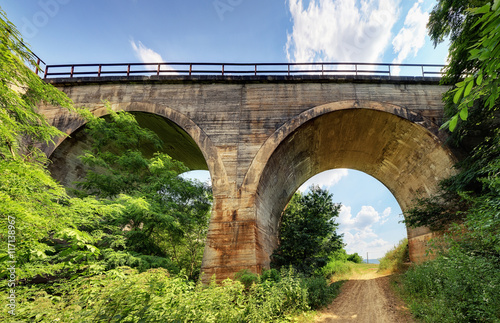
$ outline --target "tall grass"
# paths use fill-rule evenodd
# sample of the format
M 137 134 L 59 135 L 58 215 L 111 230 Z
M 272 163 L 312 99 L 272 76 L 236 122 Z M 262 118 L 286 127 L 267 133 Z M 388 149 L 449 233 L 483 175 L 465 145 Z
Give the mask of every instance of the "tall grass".
M 447 255 L 411 268 L 402 276 L 402 282 L 401 291 L 409 304 L 410 310 L 415 317 L 425 322 L 500 322 L 500 264 L 498 260 L 487 258 L 452 248 Z
M 406 267 L 405 263 L 408 263 L 409 261 L 408 240 L 405 238 L 398 243 L 395 247 L 387 252 L 380 260 L 378 272 L 384 271 L 399 272 L 403 271 Z
M 335 259 L 331 259 L 325 266 L 321 268 L 321 275 L 322 275 L 327 279 L 331 279 L 333 276 L 338 277 L 343 277 L 351 273 L 354 264 L 353 262 Z

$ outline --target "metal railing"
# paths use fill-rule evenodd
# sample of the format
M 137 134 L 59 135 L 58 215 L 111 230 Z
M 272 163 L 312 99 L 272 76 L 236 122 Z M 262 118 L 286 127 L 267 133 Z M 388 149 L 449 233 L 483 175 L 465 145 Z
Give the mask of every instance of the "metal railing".
M 441 76 L 441 70 L 445 65 L 429 64 L 402 64 L 380 63 L 332 63 L 328 62 L 312 63 L 185 63 L 177 62 L 169 63 L 164 62 L 160 63 L 115 63 L 93 64 L 79 64 L 45 65 L 44 78 L 104 77 L 109 76 L 158 75 L 206 75 L 227 76 L 236 75 L 240 76 L 249 75 L 282 75 L 286 76 L 297 75 L 354 75 L 419 76 L 424 77 Z
M 45 74 L 47 70 L 47 64 L 39 57 L 35 54 L 33 52 L 33 54 L 37 60 L 36 62 L 35 71 L 34 71 L 39 77 L 41 73 L 42 74 L 45 79 Z M 45 69 L 45 73 L 44 71 Z

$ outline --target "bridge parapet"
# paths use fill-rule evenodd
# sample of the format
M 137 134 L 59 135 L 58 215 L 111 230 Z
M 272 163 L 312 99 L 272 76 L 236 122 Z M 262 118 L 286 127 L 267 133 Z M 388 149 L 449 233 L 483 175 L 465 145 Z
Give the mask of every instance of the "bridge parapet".
M 124 76 L 128 77 L 136 75 L 158 76 L 163 75 L 183 75 L 192 76 L 196 75 L 235 76 L 251 75 L 256 76 L 270 76 L 317 75 L 321 76 L 336 75 L 353 75 L 358 76 L 363 75 L 386 76 L 418 76 L 423 78 L 441 76 L 441 70 L 446 66 L 435 64 L 402 64 L 380 63 L 350 63 L 328 62 L 294 63 L 212 63 L 161 62 L 157 63 L 115 63 L 46 65 L 44 74 L 44 78 L 104 77 L 109 76 Z

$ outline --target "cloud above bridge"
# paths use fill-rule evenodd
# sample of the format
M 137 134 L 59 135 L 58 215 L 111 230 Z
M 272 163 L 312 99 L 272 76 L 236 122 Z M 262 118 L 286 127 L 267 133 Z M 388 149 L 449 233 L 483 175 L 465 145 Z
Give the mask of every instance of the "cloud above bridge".
M 137 58 L 143 63 L 160 63 L 165 61 L 160 54 L 156 52 L 152 49 L 147 47 L 140 41 L 135 41 L 134 39 L 130 39 L 130 44 Z M 175 70 L 171 66 L 167 65 L 162 66 L 162 70 L 168 70 L 166 71 Z M 156 65 L 146 68 L 151 70 L 155 70 L 157 69 Z M 172 72 L 160 73 L 163 74 L 176 74 L 178 73 Z
M 337 62 L 375 62 L 380 61 L 392 38 L 391 30 L 398 19 L 399 13 L 399 0 L 310 0 L 309 5 L 305 9 L 302 0 L 289 0 L 288 3 L 293 23 L 293 31 L 287 35 L 286 52 L 289 61 L 294 62 L 328 61 Z
M 404 22 L 404 26 L 393 39 L 392 43 L 394 51 L 397 56 L 393 61 L 393 63 L 401 63 L 411 55 L 416 56 L 418 52 L 425 44 L 425 38 L 427 34 L 426 24 L 429 18 L 429 13 L 422 11 L 423 0 L 418 0 L 409 11 Z M 398 76 L 400 68 L 394 68 L 393 73 Z
M 141 41 L 136 41 L 132 39 L 130 41 L 131 46 L 134 51 L 136 56 L 144 63 L 155 63 L 164 62 L 164 60 L 160 54 L 151 49 L 146 47 Z
M 293 25 L 292 31 L 288 33 L 285 49 L 288 61 L 293 62 L 317 62 L 321 61 L 340 62 L 380 62 L 385 54 L 389 51 L 396 55 L 392 63 L 401 63 L 406 59 L 415 55 L 425 45 L 426 29 L 429 13 L 422 10 L 425 1 L 417 0 L 408 12 L 404 20 L 404 24 L 399 31 L 392 32 L 396 25 L 402 26 L 402 22 L 398 23 L 402 8 L 400 0 L 309 0 L 306 8 L 303 0 L 288 0 L 288 5 Z M 395 68 L 393 73 L 398 75 L 400 70 Z

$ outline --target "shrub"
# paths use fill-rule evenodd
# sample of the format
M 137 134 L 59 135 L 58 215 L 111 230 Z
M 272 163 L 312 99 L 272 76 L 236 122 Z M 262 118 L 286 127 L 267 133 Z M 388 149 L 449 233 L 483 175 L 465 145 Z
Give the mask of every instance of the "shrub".
M 328 284 L 327 280 L 322 277 L 311 277 L 303 279 L 308 292 L 308 304 L 311 309 L 317 309 L 325 306 L 332 302 L 332 301 L 338 294 L 341 283 L 337 282 L 337 283 Z
M 277 282 L 281 280 L 281 276 L 280 272 L 276 269 L 270 269 L 268 270 L 264 270 L 262 273 L 261 277 L 261 281 L 265 281 L 268 280 L 272 281 Z
M 357 253 L 353 253 L 355 254 L 348 255 L 347 260 L 355 263 L 362 263 L 363 258 Z
M 260 282 L 259 281 L 259 277 L 258 275 L 251 272 L 247 269 L 243 269 L 235 274 L 234 278 L 239 281 L 244 285 L 246 289 L 249 289 L 252 285 L 252 284 Z

